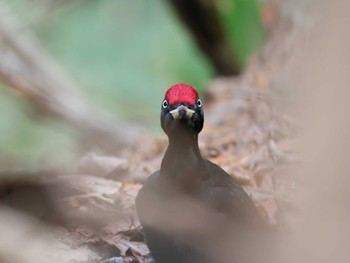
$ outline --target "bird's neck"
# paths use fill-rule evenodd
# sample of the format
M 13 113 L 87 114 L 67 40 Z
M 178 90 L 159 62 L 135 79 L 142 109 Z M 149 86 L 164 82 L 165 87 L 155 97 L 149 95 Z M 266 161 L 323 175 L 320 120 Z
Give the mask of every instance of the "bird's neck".
M 193 184 L 198 180 L 198 171 L 203 161 L 199 148 L 198 143 L 198 134 L 189 136 L 173 137 L 169 137 L 169 145 L 162 161 L 160 172 L 163 177 L 167 178 L 173 182 L 181 187 L 189 187 Z

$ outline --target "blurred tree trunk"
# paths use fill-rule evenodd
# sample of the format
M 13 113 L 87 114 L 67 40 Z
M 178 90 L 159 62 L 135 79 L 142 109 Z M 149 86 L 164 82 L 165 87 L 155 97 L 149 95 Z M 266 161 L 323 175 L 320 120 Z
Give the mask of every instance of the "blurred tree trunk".
M 168 0 L 172 5 L 181 19 L 191 32 L 198 46 L 208 58 L 219 75 L 237 75 L 240 73 L 241 69 L 237 55 L 231 45 L 225 33 L 225 31 L 219 17 L 214 0 L 205 1 L 197 0 Z

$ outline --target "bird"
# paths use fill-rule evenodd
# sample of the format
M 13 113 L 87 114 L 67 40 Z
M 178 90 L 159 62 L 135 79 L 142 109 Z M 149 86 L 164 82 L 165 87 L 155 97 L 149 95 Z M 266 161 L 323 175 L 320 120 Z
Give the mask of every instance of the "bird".
M 149 176 L 137 195 L 135 205 L 140 222 L 144 230 L 145 240 L 155 263 L 192 263 L 243 262 L 242 257 L 248 246 L 253 247 L 249 243 L 249 238 L 256 227 L 264 224 L 263 220 L 250 197 L 236 180 L 216 164 L 202 157 L 198 143 L 198 136 L 204 126 L 204 115 L 203 104 L 196 89 L 192 86 L 187 84 L 176 84 L 167 89 L 161 105 L 160 124 L 168 139 L 168 146 L 161 163 L 160 169 Z M 232 255 L 238 259 L 232 262 Z

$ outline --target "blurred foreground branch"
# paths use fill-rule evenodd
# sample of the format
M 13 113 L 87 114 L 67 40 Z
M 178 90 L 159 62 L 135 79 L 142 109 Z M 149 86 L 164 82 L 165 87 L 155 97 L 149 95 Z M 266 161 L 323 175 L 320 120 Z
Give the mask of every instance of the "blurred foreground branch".
M 21 262 L 34 263 L 44 263 L 48 262 L 53 263 L 76 262 L 85 262 L 91 258 L 98 259 L 98 256 L 93 252 L 84 248 L 72 249 L 66 244 L 56 238 L 58 232 L 62 232 L 61 235 L 64 236 L 67 234 L 63 230 L 58 228 L 56 229 L 50 228 L 30 217 L 17 211 L 3 207 L 0 207 L 1 216 L 0 221 L 0 229 L 1 233 L 0 242 L 0 258 L 1 262 L 10 262 L 17 263 Z
M 137 131 L 136 127 L 130 125 L 107 117 L 100 112 L 87 106 L 85 102 L 77 91 L 77 87 L 57 66 L 53 60 L 45 51 L 35 39 L 25 36 L 18 25 L 18 21 L 15 20 L 7 6 L 2 2 L 0 6 L 0 81 L 4 83 L 10 88 L 14 89 L 20 96 L 30 102 L 39 114 L 54 117 L 67 124 L 77 129 L 90 144 L 95 144 L 107 150 L 112 150 L 116 151 L 120 146 L 125 146 L 131 144 L 136 135 Z
M 282 252 L 290 256 L 276 262 L 316 262 L 320 263 L 333 262 L 350 262 L 349 245 L 350 241 L 349 184 L 349 177 L 350 167 L 349 163 L 350 147 L 349 91 L 350 79 L 349 71 L 350 67 L 348 49 L 350 38 L 349 26 L 350 22 L 348 11 L 350 7 L 350 1 L 320 1 L 317 6 L 319 10 L 318 20 L 314 30 L 310 33 L 308 46 L 295 58 L 302 63 L 296 68 L 291 79 L 298 92 L 301 112 L 301 119 L 303 126 L 300 133 L 300 148 L 304 150 L 303 154 L 304 158 L 296 173 L 300 186 L 296 194 L 295 202 L 300 211 L 298 216 L 294 218 L 292 231 L 288 237 Z

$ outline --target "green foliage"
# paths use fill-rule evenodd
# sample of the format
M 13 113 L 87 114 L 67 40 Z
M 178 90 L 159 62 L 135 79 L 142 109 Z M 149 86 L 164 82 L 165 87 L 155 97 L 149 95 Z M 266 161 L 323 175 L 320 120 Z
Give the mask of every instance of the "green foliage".
M 17 165 L 28 167 L 39 165 L 42 167 L 54 165 L 64 167 L 72 164 L 76 152 L 75 145 L 73 141 L 74 133 L 70 130 L 59 123 L 46 119 L 39 119 L 28 104 L 15 98 L 13 94 L 9 94 L 5 88 L 0 85 L 0 114 L 1 118 L 0 125 L 0 169 L 2 165 L 18 169 Z
M 61 62 L 69 72 L 81 85 L 85 90 L 92 103 L 105 108 L 128 119 L 133 118 L 142 119 L 146 117 L 151 118 L 158 114 L 160 101 L 166 88 L 175 82 L 186 82 L 194 85 L 201 89 L 212 75 L 208 64 L 195 48 L 190 38 L 181 26 L 177 24 L 175 19 L 160 0 L 150 0 L 146 2 L 142 1 L 88 1 L 83 6 L 61 16 L 57 16 L 47 23 L 38 26 L 38 32 L 48 48 Z
M 198 50 L 187 31 L 163 0 L 136 0 L 132 1 L 120 0 L 90 0 L 71 2 L 66 2 L 57 8 L 50 8 L 54 1 L 6 0 L 21 20 L 32 29 L 49 52 L 55 57 L 65 70 L 82 88 L 83 93 L 92 105 L 111 112 L 119 117 L 140 122 L 157 131 L 159 124 L 158 116 L 160 105 L 165 89 L 172 84 L 184 82 L 191 84 L 202 90 L 208 80 L 213 77 L 213 70 L 206 59 Z M 17 159 L 23 164 L 34 164 L 44 159 L 57 164 L 67 164 L 76 158 L 78 144 L 75 139 L 75 134 L 66 127 L 46 119 L 33 118 L 27 105 L 0 89 L 0 158 Z M 258 6 L 255 0 L 218 0 L 217 5 L 224 25 L 242 64 L 255 48 L 260 45 L 263 39 L 263 31 L 260 24 Z
M 235 50 L 241 65 L 244 66 L 251 54 L 259 47 L 263 44 L 265 37 L 265 33 L 261 21 L 259 3 L 255 0 L 216 0 L 217 5 L 216 5 L 221 19 L 230 41 Z

